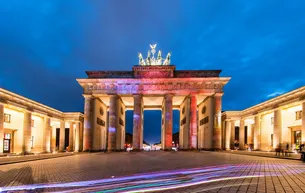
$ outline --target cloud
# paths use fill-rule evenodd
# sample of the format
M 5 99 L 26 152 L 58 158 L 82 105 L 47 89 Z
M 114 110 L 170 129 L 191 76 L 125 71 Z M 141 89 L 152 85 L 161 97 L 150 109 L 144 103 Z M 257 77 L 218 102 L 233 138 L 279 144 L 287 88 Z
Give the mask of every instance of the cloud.
M 43 1 L 22 1 L 12 0 L 0 2 L 0 86 L 64 111 L 83 111 L 83 99 L 81 95 L 82 89 L 74 79 L 85 77 L 85 70 L 131 70 L 132 66 L 138 62 L 137 52 L 145 53 L 149 48 L 149 43 L 157 43 L 159 48 L 164 52 L 172 51 L 172 61 L 178 69 L 185 70 L 223 69 L 221 76 L 232 76 L 231 80 L 225 87 L 225 93 L 223 97 L 223 110 L 241 110 L 265 100 L 280 91 L 289 91 L 305 85 L 305 57 L 304 53 L 305 13 L 303 9 L 305 1 L 296 0 L 292 3 L 288 1 L 277 2 L 260 0 L 254 1 L 229 1 L 231 2 L 193 0 L 193 2 L 172 0 L 164 1 L 147 1 L 136 0 L 129 2 L 116 0 L 110 1 L 81 0 L 75 1 L 48 0 Z
M 276 91 L 267 95 L 267 98 L 272 98 L 280 95 L 286 92 L 283 91 Z

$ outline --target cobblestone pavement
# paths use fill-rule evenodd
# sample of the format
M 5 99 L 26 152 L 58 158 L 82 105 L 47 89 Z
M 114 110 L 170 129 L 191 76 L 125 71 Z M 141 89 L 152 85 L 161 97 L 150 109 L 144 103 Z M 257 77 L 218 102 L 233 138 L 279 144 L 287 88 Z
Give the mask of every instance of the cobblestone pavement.
M 14 164 L 4 165 L 0 166 L 0 187 L 2 191 L 17 190 L 33 192 L 92 192 L 96 191 L 107 192 L 143 192 L 147 191 L 154 192 L 158 191 L 167 192 L 305 192 L 305 163 L 298 160 L 289 160 L 223 153 L 219 152 L 140 152 L 138 153 L 107 153 L 81 154 L 72 156 Z
M 245 155 L 249 155 L 265 157 L 269 157 L 285 159 L 289 159 L 300 160 L 301 156 L 301 154 L 299 153 L 290 153 L 286 155 L 287 154 L 282 153 L 278 156 L 277 157 L 276 152 L 257 151 L 247 151 L 243 150 L 235 151 L 237 150 L 233 150 L 229 151 L 223 151 L 226 153 L 238 154 Z
M 30 155 L 10 156 L 0 157 L 0 165 L 4 165 L 8 164 L 24 162 L 31 161 L 46 159 L 62 157 L 67 156 L 71 156 L 75 154 L 71 153 L 60 153 L 54 154 L 48 153 L 50 154 L 44 154 Z

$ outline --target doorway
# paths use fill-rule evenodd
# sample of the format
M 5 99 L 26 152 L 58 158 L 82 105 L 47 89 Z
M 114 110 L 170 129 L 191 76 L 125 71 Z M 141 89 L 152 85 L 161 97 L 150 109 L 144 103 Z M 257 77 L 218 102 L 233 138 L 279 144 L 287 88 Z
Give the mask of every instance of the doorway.
M 3 147 L 3 153 L 10 153 L 11 151 L 11 134 L 4 134 Z

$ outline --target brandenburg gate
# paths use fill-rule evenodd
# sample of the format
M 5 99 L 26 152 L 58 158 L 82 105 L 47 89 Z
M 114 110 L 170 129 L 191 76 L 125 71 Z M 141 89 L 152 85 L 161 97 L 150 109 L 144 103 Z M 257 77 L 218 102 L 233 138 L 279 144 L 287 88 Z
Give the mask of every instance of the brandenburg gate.
M 231 79 L 228 77 L 219 77 L 221 70 L 176 70 L 176 66 L 170 63 L 171 53 L 167 54 L 166 58 L 162 58 L 162 54 L 159 50 L 155 58 L 156 49 L 156 45 L 150 45 L 151 50 L 149 51 L 146 60 L 139 52 L 139 64 L 134 66 L 131 71 L 85 71 L 89 78 L 81 79 L 77 79 L 78 83 L 83 87 L 84 91 L 83 95 L 85 99 L 84 112 L 84 140 L 83 147 L 85 151 L 96 151 L 100 150 L 117 151 L 124 149 L 125 139 L 125 110 L 133 110 L 133 150 L 142 150 L 143 136 L 143 111 L 147 109 L 162 110 L 161 131 L 161 145 L 163 150 L 172 150 L 173 109 L 180 109 L 179 145 L 180 149 L 188 150 L 195 149 L 221 149 L 223 146 L 222 141 L 223 131 L 221 125 L 221 116 L 223 87 Z

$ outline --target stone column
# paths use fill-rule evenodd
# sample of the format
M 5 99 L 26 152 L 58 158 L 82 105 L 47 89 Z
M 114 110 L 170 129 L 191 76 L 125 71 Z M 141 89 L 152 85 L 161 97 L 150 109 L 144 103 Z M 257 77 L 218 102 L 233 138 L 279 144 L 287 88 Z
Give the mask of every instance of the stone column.
M 64 150 L 65 152 L 65 123 L 62 119 L 60 122 L 60 135 L 59 139 L 60 137 L 59 142 L 59 151 L 63 152 Z
M 51 136 L 50 123 L 50 119 L 49 117 L 45 117 L 44 120 L 43 136 L 43 152 L 50 152 L 50 146 Z
M 213 138 L 213 149 L 221 149 L 221 116 L 222 98 L 222 94 L 216 94 L 214 97 L 214 121 Z
M 245 127 L 244 120 L 242 119 L 240 120 L 239 135 L 239 149 L 242 149 L 240 150 L 244 149 L 245 141 Z
M 75 139 L 74 152 L 79 152 L 80 146 L 80 124 L 81 123 L 77 122 L 75 124 L 76 128 L 75 126 Z
M 92 117 L 93 115 L 93 96 L 89 95 L 84 95 L 85 99 L 84 110 L 84 121 L 83 138 L 83 151 L 90 151 L 92 148 L 92 141 L 93 135 L 92 137 L 93 131 Z
M 231 125 L 232 125 L 230 121 L 225 121 L 225 148 L 226 150 L 230 150 L 230 146 L 231 142 L 230 144 L 231 138 Z
M 305 143 L 305 100 L 302 104 L 302 129 L 301 133 L 302 137 L 302 143 Z
M 24 112 L 23 130 L 23 153 L 26 154 L 30 153 L 31 151 L 31 146 L 32 130 L 31 122 L 32 120 L 32 116 L 31 112 L 27 111 Z
M 278 109 L 274 111 L 274 120 L 273 137 L 273 148 L 276 148 L 276 146 L 282 143 L 282 113 L 280 109 Z
M 235 135 L 235 121 L 231 121 L 231 133 L 230 148 L 233 149 L 234 149 Z
M 254 132 L 254 137 L 253 141 L 254 145 L 254 150 L 259 150 L 260 148 L 260 115 L 255 115 Z
M 116 95 L 110 95 L 109 98 L 110 98 L 109 113 L 109 121 L 108 138 L 108 147 L 107 145 L 108 151 L 115 151 L 116 149 L 116 141 L 117 123 L 117 105 L 118 96 Z
M 142 119 L 143 114 L 142 109 L 142 96 L 140 95 L 134 95 L 134 104 L 133 121 L 133 150 L 137 151 L 142 150 L 143 145 L 143 141 L 141 140 L 142 136 L 142 124 L 143 126 Z
M 74 149 L 73 145 L 74 141 L 73 142 L 74 127 L 74 123 L 72 122 L 70 122 L 69 133 L 69 151 L 73 151 Z
M 52 126 L 52 135 L 51 144 L 51 148 L 52 152 L 55 152 L 56 150 L 56 126 Z
M 169 94 L 167 94 L 164 99 L 165 101 L 165 120 L 165 128 L 164 143 L 165 145 L 164 150 L 172 150 L 172 103 L 173 95 Z
M 253 144 L 253 131 L 252 124 L 248 124 L 247 127 L 247 144 Z
M 0 103 L 0 154 L 3 153 L 3 146 L 4 130 L 4 108 L 3 104 Z
M 189 148 L 187 149 L 197 149 L 197 101 L 196 96 L 195 94 L 191 94 L 190 99 L 190 119 L 189 136 Z M 171 111 L 172 113 L 172 110 Z

